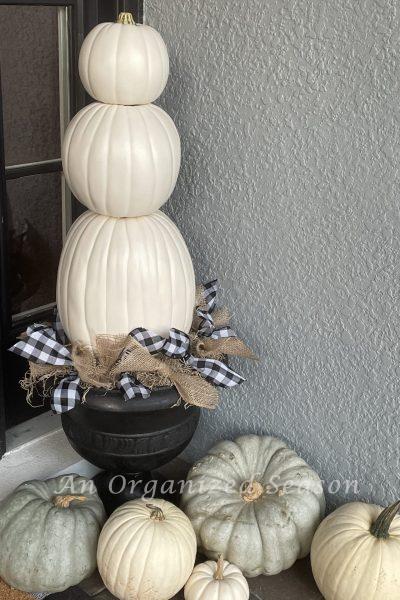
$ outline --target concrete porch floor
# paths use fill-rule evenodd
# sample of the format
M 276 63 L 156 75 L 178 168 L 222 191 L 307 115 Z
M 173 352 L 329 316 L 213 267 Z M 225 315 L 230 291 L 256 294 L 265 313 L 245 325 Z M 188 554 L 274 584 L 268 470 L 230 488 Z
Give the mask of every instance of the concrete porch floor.
M 275 576 L 267 577 L 260 577 L 248 580 L 251 592 L 250 596 L 250 600 L 266 600 L 274 598 L 281 598 L 285 600 L 319 600 L 323 599 L 316 586 L 312 576 L 310 565 L 308 559 L 298 560 L 292 568 Z M 94 600 L 113 600 L 116 598 L 108 592 L 104 587 L 99 575 L 97 573 L 89 579 L 85 581 L 78 587 L 72 588 L 62 593 L 52 595 L 47 597 L 48 600 L 87 600 L 91 598 Z M 173 600 L 184 600 L 183 592 L 180 592 Z

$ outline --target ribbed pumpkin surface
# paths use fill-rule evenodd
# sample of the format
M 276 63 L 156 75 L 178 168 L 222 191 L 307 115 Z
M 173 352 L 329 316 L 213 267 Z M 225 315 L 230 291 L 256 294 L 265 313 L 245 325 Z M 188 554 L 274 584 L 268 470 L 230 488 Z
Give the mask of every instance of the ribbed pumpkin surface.
M 134 327 L 146 327 L 165 336 L 172 327 L 188 332 L 191 326 L 195 297 L 195 282 L 192 262 L 184 241 L 178 229 L 168 217 L 159 211 L 146 217 L 117 219 L 96 214 L 88 211 L 77 220 L 70 231 L 60 260 L 57 287 L 57 301 L 62 323 L 71 341 L 78 341 L 91 344 L 97 334 L 128 334 Z
M 90 481 L 77 475 L 69 475 L 42 481 L 33 481 L 22 484 L 0 505 L 0 575 L 10 586 L 29 592 L 60 591 L 77 584 L 92 573 L 96 567 L 96 553 L 98 537 L 105 518 L 103 505 Z M 60 494 L 65 497 L 71 494 L 85 497 L 84 501 L 73 500 L 69 507 L 59 508 L 54 505 L 54 498 Z
M 193 572 L 185 586 L 184 593 L 185 600 L 249 600 L 249 585 L 238 567 L 223 560 L 222 580 L 216 579 L 217 563 L 213 561 L 208 561 L 198 565 L 194 568 Z
M 182 508 L 190 519 L 198 537 L 199 548 L 208 557 L 216 559 L 221 554 L 230 562 L 238 566 L 246 577 L 255 577 L 261 574 L 272 575 L 290 567 L 297 559 L 305 556 L 309 553 L 314 533 L 324 513 L 325 501 L 321 482 L 317 474 L 292 450 L 281 440 L 267 436 L 245 435 L 233 441 L 221 441 L 208 452 L 190 471 L 187 478 L 188 484 L 182 496 Z M 247 487 L 258 493 L 245 495 Z
M 169 600 L 184 586 L 192 571 L 196 555 L 196 537 L 189 520 L 180 509 L 168 502 L 157 499 L 147 501 L 142 499 L 126 503 L 115 511 L 105 525 L 99 539 L 97 557 L 99 571 L 107 588 L 120 600 Z M 164 519 L 160 521 L 151 518 L 153 505 L 162 508 Z
M 180 166 L 180 142 L 179 135 L 171 118 L 160 108 L 151 104 L 144 106 L 122 106 L 93 103 L 80 111 L 70 122 L 65 135 L 62 151 L 63 168 L 66 179 L 74 195 L 91 210 L 106 215 L 120 217 L 147 215 L 157 210 L 170 196 L 175 186 Z
M 314 577 L 318 587 L 325 600 L 394 600 L 400 598 L 400 516 L 396 516 L 391 524 L 388 539 L 378 539 L 370 532 L 371 526 L 377 520 L 383 509 L 379 506 L 362 502 L 352 502 L 341 506 L 326 517 L 319 527 L 313 539 L 311 550 L 311 564 Z
M 169 71 L 169 62 L 167 50 L 164 41 L 157 31 L 147 25 L 125 25 L 117 23 L 101 23 L 92 30 L 84 40 L 79 57 L 79 73 L 83 84 L 88 93 L 96 100 L 109 104 L 115 104 L 134 105 L 151 103 L 160 96 L 167 82 Z

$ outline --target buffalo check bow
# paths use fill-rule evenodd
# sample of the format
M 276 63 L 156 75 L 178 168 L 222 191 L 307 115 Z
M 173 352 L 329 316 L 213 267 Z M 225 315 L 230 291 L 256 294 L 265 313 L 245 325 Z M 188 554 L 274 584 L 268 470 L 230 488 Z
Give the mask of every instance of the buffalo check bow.
M 200 319 L 200 323 L 198 333 L 200 336 L 209 337 L 213 339 L 227 338 L 232 337 L 237 337 L 233 330 L 229 326 L 215 327 L 213 318 L 212 317 L 212 313 L 216 306 L 216 300 L 217 292 L 219 288 L 217 279 L 203 285 L 203 296 L 207 307 L 206 311 L 200 308 L 196 308 L 196 314 Z
M 239 375 L 222 362 L 218 360 L 209 358 L 197 358 L 190 354 L 190 339 L 187 334 L 177 329 L 171 329 L 169 333 L 169 337 L 165 339 L 154 332 L 141 328 L 136 328 L 129 334 L 153 355 L 160 352 L 171 358 L 180 359 L 194 370 L 198 372 L 208 381 L 217 386 L 225 388 L 229 387 L 233 387 L 243 382 L 244 378 Z
M 25 338 L 17 343 L 9 349 L 14 353 L 36 363 L 57 366 L 73 367 L 72 357 L 69 348 L 60 341 L 68 342 L 57 315 L 53 326 L 37 324 L 28 327 Z M 67 412 L 75 407 L 76 403 L 81 400 L 80 387 L 81 382 L 78 373 L 72 369 L 58 384 L 52 393 L 51 408 L 58 413 Z M 128 373 L 123 373 L 118 382 L 118 387 L 121 391 L 125 400 L 130 400 L 137 397 L 147 398 L 150 394 L 150 390 L 144 386 Z
M 69 412 L 81 399 L 80 391 L 81 381 L 78 374 L 73 368 L 73 362 L 67 339 L 57 312 L 52 325 L 35 324 L 27 328 L 25 337 L 10 348 L 12 352 L 33 362 L 46 365 L 71 367 L 69 373 L 61 380 L 53 391 L 51 403 L 52 409 L 58 413 Z M 243 382 L 243 378 L 219 360 L 208 358 L 197 358 L 190 354 L 190 339 L 187 334 L 174 328 L 170 330 L 168 338 L 164 338 L 155 333 L 144 328 L 136 328 L 129 334 L 152 354 L 162 353 L 168 357 L 181 360 L 190 367 L 216 386 L 225 387 L 233 387 Z M 207 309 L 196 308 L 196 312 L 200 320 L 198 335 L 215 339 L 233 337 L 237 336 L 229 326 L 215 327 L 212 315 L 216 305 L 216 299 L 218 288 L 217 279 L 205 284 L 203 294 Z M 151 391 L 141 383 L 130 373 L 122 373 L 117 384 L 122 393 L 125 400 L 131 400 L 137 397 L 146 398 L 150 397 Z

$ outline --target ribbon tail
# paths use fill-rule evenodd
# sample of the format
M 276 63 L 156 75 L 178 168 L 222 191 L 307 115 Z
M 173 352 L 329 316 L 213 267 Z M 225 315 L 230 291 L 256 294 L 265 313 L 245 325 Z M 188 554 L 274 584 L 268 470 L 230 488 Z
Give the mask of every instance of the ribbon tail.
M 200 318 L 200 325 L 198 330 L 198 334 L 206 337 L 211 336 L 214 330 L 214 322 L 212 317 L 210 313 L 198 308 L 196 311 L 197 316 Z
M 258 360 L 257 356 L 250 350 L 242 340 L 236 337 L 230 337 L 228 338 L 221 338 L 217 339 L 207 338 L 197 338 L 195 346 L 196 355 L 200 357 L 220 358 L 224 355 L 229 355 L 256 360 Z
M 8 350 L 32 362 L 43 364 L 47 364 L 55 366 L 68 366 L 72 365 L 71 354 L 69 349 L 57 340 L 57 335 L 54 329 L 43 324 L 35 324 L 28 327 L 24 337 Z
M 183 401 L 188 404 L 208 409 L 214 409 L 217 407 L 219 400 L 218 390 L 215 386 L 205 380 L 200 374 L 196 373 L 191 374 L 174 372 L 169 377 L 176 388 Z
M 123 373 L 120 378 L 117 384 L 123 395 L 125 401 L 131 400 L 137 397 L 142 397 L 140 398 L 147 399 L 151 394 L 151 390 L 139 382 L 135 377 L 128 373 Z
M 246 380 L 224 363 L 216 359 L 202 358 L 197 358 L 190 356 L 186 361 L 189 366 L 200 373 L 205 379 L 213 384 L 213 385 L 224 388 L 229 388 L 234 387 L 244 382 Z
M 73 409 L 80 400 L 81 398 L 79 390 L 80 378 L 76 372 L 74 372 L 60 381 L 57 387 L 53 391 L 51 403 L 51 407 L 54 412 L 60 414 L 67 412 Z
M 224 326 L 216 328 L 212 331 L 210 338 L 214 339 L 219 339 L 236 338 L 237 336 L 235 332 L 228 326 Z
M 214 280 L 203 285 L 203 297 L 206 304 L 208 308 L 209 313 L 213 312 L 216 304 L 216 298 L 219 286 L 217 278 Z

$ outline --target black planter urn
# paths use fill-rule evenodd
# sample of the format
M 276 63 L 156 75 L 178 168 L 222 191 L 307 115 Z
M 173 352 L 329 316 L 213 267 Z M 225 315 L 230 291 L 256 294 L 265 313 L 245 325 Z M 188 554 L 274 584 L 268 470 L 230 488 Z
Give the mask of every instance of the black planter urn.
M 85 400 L 70 411 L 62 415 L 62 424 L 66 435 L 73 448 L 86 460 L 104 470 L 95 479 L 99 494 L 109 513 L 126 501 L 146 495 L 165 498 L 174 501 L 177 492 L 158 475 L 154 476 L 151 472 L 166 464 L 181 453 L 192 439 L 200 417 L 200 408 L 193 406 L 187 406 L 181 401 L 175 388 L 160 388 L 153 391 L 149 399 L 136 399 L 126 402 L 119 391 L 91 390 L 86 394 Z

